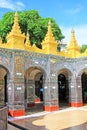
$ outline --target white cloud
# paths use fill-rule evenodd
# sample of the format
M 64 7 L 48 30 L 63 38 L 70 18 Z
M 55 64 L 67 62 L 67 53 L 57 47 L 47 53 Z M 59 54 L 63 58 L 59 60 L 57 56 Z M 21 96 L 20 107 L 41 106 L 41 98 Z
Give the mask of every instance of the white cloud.
M 66 14 L 67 13 L 71 15 L 74 15 L 82 11 L 84 7 L 82 5 L 78 5 L 77 7 L 66 10 Z
M 17 0 L 16 5 L 18 8 L 18 10 L 20 10 L 24 8 L 25 8 L 25 6 L 22 2 L 18 1 Z
M 0 8 L 2 8 L 14 10 L 18 9 L 19 10 L 23 9 L 25 6 L 22 2 L 16 1 L 18 2 L 14 2 L 10 0 L 0 0 Z
M 22 2 L 18 1 L 17 3 L 16 1 L 16 4 L 22 7 L 24 7 L 24 4 Z
M 75 37 L 77 41 L 77 43 L 81 46 L 83 44 L 87 44 L 87 25 L 81 25 L 77 26 L 73 27 L 73 28 L 75 32 Z M 63 41 L 68 44 L 70 43 L 71 33 L 72 27 L 61 27 L 61 30 L 63 34 L 65 37 L 65 39 Z
M 9 9 L 14 10 L 14 5 L 9 2 L 9 0 L 0 0 L 0 6 L 1 8 L 5 8 Z

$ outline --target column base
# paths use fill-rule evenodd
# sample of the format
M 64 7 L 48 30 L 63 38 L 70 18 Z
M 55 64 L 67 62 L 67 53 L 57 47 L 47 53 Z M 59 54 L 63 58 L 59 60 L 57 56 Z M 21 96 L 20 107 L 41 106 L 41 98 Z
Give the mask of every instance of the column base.
M 10 110 L 9 108 L 8 113 L 8 114 L 12 116 L 13 117 L 24 116 L 25 114 L 25 110 Z
M 59 110 L 59 107 L 57 106 L 43 106 L 43 110 L 45 111 L 49 111 L 50 112 Z
M 83 106 L 83 103 L 81 102 L 71 102 L 70 105 L 72 107 L 79 107 Z
M 31 107 L 35 106 L 35 102 L 31 102 L 33 103 L 29 103 L 28 102 L 27 107 Z
M 35 98 L 34 102 L 36 103 L 40 103 L 40 101 L 41 103 L 40 98 Z

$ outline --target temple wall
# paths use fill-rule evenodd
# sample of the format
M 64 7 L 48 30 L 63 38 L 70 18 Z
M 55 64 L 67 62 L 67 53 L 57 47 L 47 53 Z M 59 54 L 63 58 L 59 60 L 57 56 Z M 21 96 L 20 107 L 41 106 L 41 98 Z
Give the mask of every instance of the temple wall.
M 59 96 L 58 87 L 58 76 L 60 73 L 64 73 L 66 75 L 67 79 L 67 83 L 69 87 L 69 102 L 71 106 L 76 106 L 78 107 L 83 105 L 82 96 L 81 76 L 82 73 L 81 72 L 82 70 L 87 69 L 86 67 L 87 59 L 85 58 L 79 59 L 81 60 L 75 59 L 66 59 L 66 58 L 53 55 L 45 55 L 41 54 L 22 51 L 13 51 L 9 50 L 7 53 L 8 55 L 7 59 L 5 54 L 5 57 L 2 51 L 0 57 L 0 65 L 4 67 L 2 68 L 5 68 L 7 73 L 7 87 L 8 99 L 9 113 L 13 116 L 17 116 L 24 115 L 25 113 L 25 79 L 24 81 L 25 71 L 28 69 L 32 67 L 35 67 L 39 69 L 43 75 L 44 79 L 43 87 L 44 89 L 43 98 L 44 106 L 43 104 L 43 109 L 46 111 L 54 111 L 59 109 L 59 103 L 58 94 Z M 33 86 L 33 88 L 32 92 L 30 87 L 27 87 L 27 95 L 28 95 L 27 99 L 27 103 L 33 102 L 34 100 L 35 94 L 34 90 L 35 92 L 34 80 L 31 80 L 34 82 L 30 82 L 29 79 L 27 81 L 29 85 L 27 86 Z M 4 91 L 2 87 L 3 84 L 0 84 L 0 94 L 2 98 L 2 100 L 0 97 L 0 101 L 4 101 Z M 0 83 L 4 83 L 1 79 Z M 84 65 L 85 63 L 85 67 Z

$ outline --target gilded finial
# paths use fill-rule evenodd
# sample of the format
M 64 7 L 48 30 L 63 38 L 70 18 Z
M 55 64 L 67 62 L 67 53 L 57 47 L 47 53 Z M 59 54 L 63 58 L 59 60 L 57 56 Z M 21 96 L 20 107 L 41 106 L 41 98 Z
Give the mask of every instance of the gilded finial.
M 70 53 L 71 50 L 72 54 L 74 51 L 74 54 L 77 50 L 79 53 L 80 49 L 80 48 L 77 42 L 75 36 L 75 32 L 73 28 L 71 31 L 71 38 L 69 46 L 68 45 L 67 49 Z
M 18 20 L 18 12 L 17 11 L 15 12 L 14 23 L 12 29 L 12 31 L 16 33 L 20 33 L 21 35 L 21 31 Z
M 2 38 L 0 36 L 0 47 L 2 47 Z
M 18 12 L 16 10 L 15 15 L 15 17 L 18 17 Z
M 26 40 L 25 44 L 27 47 L 31 47 L 29 36 L 28 30 L 27 32 Z
M 74 29 L 72 27 L 71 33 L 75 33 Z
M 14 33 L 16 35 L 21 35 L 22 33 L 19 25 L 18 16 L 18 12 L 16 10 L 14 17 L 14 23 L 12 27 L 12 29 L 10 33 L 10 34 L 7 34 L 10 35 L 11 35 L 11 33 Z M 8 37 L 9 36 L 7 36 L 7 37 Z
M 54 41 L 54 37 L 52 32 L 51 21 L 49 19 L 48 26 L 48 30 L 44 40 L 46 42 L 50 41 L 48 42 L 50 42 Z
M 2 44 L 2 38 L 0 36 L 0 44 Z
M 16 10 L 14 17 L 14 24 L 13 24 L 11 32 L 9 34 L 8 33 L 6 38 L 7 40 L 7 45 L 6 43 L 7 48 L 20 49 L 24 50 L 25 48 L 24 42 L 25 36 L 25 34 L 22 34 L 19 24 L 18 18 L 18 14 Z M 16 40 L 15 41 L 15 39 L 16 39 Z
M 52 30 L 51 21 L 49 19 L 48 26 L 48 30 L 46 35 L 44 39 L 41 44 L 42 44 L 42 49 L 44 49 L 44 52 L 48 54 L 49 53 L 53 54 L 56 53 L 57 49 L 58 42 L 56 41 L 53 35 Z M 51 50 L 51 48 L 52 48 L 52 49 Z M 46 50 L 45 51 L 45 49 L 46 49 Z
M 49 20 L 48 25 L 51 25 L 51 20 Z
M 75 32 L 73 28 L 72 27 L 71 34 L 71 39 L 76 41 L 75 36 Z

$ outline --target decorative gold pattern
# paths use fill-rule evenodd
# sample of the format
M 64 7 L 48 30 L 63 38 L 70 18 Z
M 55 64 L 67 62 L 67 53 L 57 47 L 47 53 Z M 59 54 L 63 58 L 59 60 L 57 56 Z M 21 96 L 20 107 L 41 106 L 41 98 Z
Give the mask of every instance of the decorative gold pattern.
M 22 62 L 22 56 L 16 56 L 15 59 L 15 67 L 14 68 L 15 74 L 20 73 L 22 73 L 23 69 L 22 68 L 22 64 L 23 60 Z

